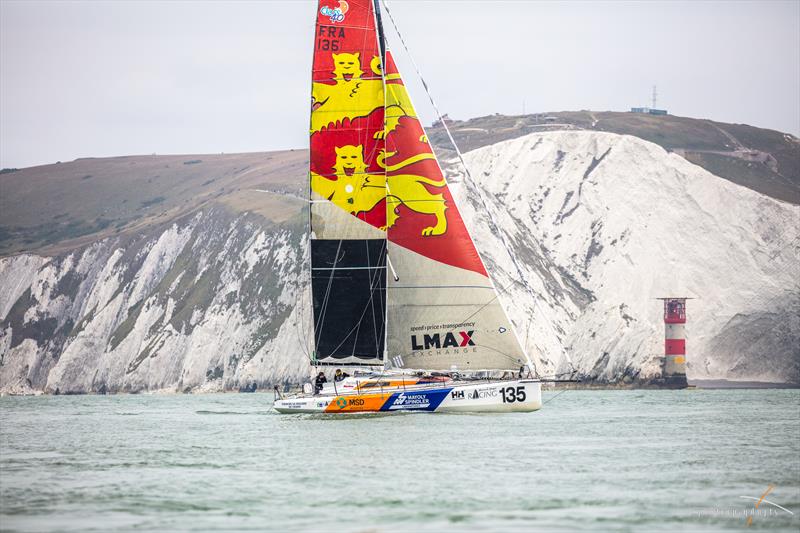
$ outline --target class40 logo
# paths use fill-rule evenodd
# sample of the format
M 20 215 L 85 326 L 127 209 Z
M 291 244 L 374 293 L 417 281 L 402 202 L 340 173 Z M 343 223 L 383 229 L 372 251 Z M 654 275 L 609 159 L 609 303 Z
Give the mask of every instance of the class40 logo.
M 332 8 L 327 6 L 322 6 L 320 10 L 320 14 L 328 17 L 332 23 L 336 23 L 343 22 L 346 14 L 349 10 L 349 6 L 348 2 L 344 0 L 340 0 L 338 3 L 338 6 Z

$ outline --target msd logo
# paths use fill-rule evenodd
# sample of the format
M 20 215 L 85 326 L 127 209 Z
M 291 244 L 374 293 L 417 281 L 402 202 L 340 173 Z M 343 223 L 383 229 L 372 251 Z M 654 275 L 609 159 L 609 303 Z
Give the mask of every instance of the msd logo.
M 417 335 L 411 335 L 411 341 L 412 351 L 434 348 L 463 347 L 470 346 L 476 346 L 472 338 L 474 330 L 468 331 L 448 332 L 442 337 L 440 333 L 430 334 L 424 333 L 420 342 Z

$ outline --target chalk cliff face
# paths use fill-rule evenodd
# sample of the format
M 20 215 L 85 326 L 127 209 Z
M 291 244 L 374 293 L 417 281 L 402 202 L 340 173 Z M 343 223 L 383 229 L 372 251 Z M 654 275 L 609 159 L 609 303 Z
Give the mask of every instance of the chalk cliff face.
M 800 297 L 797 236 L 800 208 L 727 181 L 656 145 L 631 136 L 589 131 L 534 133 L 486 146 L 466 154 L 474 183 L 450 162 L 451 188 L 498 287 L 502 287 L 501 298 L 543 376 L 576 368 L 582 376 L 606 382 L 646 380 L 658 374 L 663 345 L 660 296 L 689 296 L 687 342 L 689 377 L 800 382 Z M 233 390 L 256 383 L 260 387 L 307 378 L 310 317 L 307 264 L 306 205 L 297 199 L 304 189 L 304 163 L 300 154 L 205 156 L 174 165 L 157 157 L 128 158 L 140 166 L 114 175 L 120 185 L 160 167 L 160 179 L 195 180 L 196 184 L 159 197 L 164 211 L 150 214 L 154 200 L 143 199 L 140 209 L 67 241 L 51 241 L 0 259 L 0 392 L 108 392 Z M 86 185 L 84 161 L 22 170 L 1 182 L 12 194 L 21 189 L 8 186 L 39 179 L 45 192 L 52 181 L 41 173 L 59 176 L 72 188 Z M 24 226 L 1 220 L 16 244 L 48 238 L 41 219 Z M 119 160 L 92 160 L 92 175 L 101 180 L 106 166 Z M 24 190 L 15 201 L 33 201 L 38 190 Z M 97 212 L 109 217 L 104 201 L 97 200 Z M 91 205 L 93 190 L 86 189 L 85 205 Z M 137 193 L 121 189 L 111 198 Z M 168 175 L 167 167 L 184 174 Z
M 259 217 L 246 214 L 235 215 L 217 205 L 130 238 L 111 238 L 53 258 L 22 255 L 3 260 L 0 267 L 5 290 L 0 299 L 0 312 L 4 313 L 0 375 L 3 391 L 41 390 L 65 392 L 222 389 L 294 379 L 305 372 L 305 359 L 300 349 L 298 305 L 306 281 L 301 274 L 306 247 L 302 223 L 269 226 Z
M 655 298 L 666 296 L 689 296 L 687 337 L 688 377 L 696 379 L 729 379 L 800 382 L 800 277 L 798 273 L 800 208 L 728 182 L 658 146 L 630 136 L 578 131 L 531 135 L 477 149 L 466 156 L 473 176 L 523 269 L 522 284 L 514 282 L 520 278 L 505 251 L 492 246 L 491 224 L 462 179 L 457 193 L 480 242 L 499 269 L 498 285 L 511 287 L 503 297 L 523 338 L 529 339 L 529 350 L 543 358 L 543 367 L 558 372 L 570 360 L 584 376 L 605 381 L 646 379 L 657 375 L 663 348 L 662 306 Z

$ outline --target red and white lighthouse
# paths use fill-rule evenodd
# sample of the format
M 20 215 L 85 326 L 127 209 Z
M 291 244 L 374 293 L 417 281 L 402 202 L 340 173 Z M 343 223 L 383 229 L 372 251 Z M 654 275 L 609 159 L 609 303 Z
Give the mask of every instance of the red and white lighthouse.
M 666 385 L 676 387 L 686 387 L 686 343 L 685 339 L 686 303 L 687 297 L 666 297 L 661 299 L 664 303 L 665 347 L 665 355 L 662 375 Z

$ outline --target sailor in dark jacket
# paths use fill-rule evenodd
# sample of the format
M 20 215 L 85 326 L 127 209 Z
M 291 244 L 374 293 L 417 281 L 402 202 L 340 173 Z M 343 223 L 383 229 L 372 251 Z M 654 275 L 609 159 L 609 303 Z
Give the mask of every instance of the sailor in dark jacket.
M 324 383 L 328 382 L 325 376 L 323 371 L 319 372 L 319 373 L 315 379 L 315 394 L 319 394 L 322 391 Z

